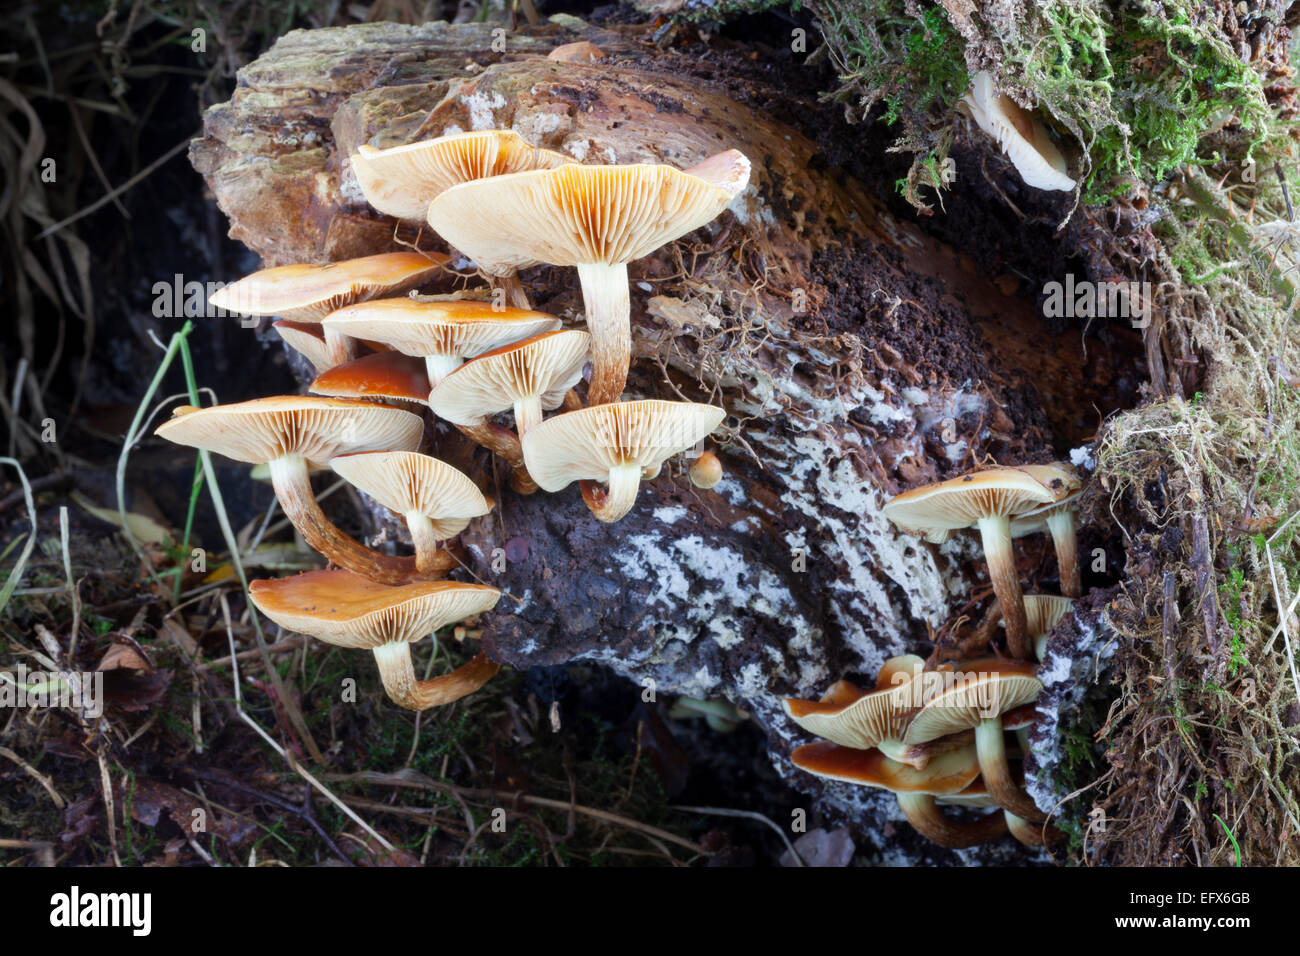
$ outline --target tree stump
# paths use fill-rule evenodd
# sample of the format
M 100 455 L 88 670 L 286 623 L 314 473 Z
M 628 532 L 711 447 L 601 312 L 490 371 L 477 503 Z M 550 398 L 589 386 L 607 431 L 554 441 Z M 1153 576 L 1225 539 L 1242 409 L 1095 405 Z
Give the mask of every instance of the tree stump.
M 780 709 L 782 696 L 816 696 L 842 675 L 872 675 L 889 655 L 929 651 L 932 637 L 966 603 L 982 572 L 973 539 L 957 535 L 939 548 L 898 532 L 880 513 L 891 494 L 987 462 L 1046 460 L 1088 440 L 1100 417 L 1120 404 L 1122 366 L 1107 341 L 1050 332 L 1031 301 L 976 269 L 972 257 L 935 240 L 825 160 L 817 144 L 790 122 L 798 114 L 830 123 L 839 111 L 781 92 L 779 76 L 738 73 L 651 45 L 646 26 L 603 30 L 565 19 L 499 38 L 486 26 L 376 24 L 290 33 L 242 73 L 231 101 L 211 109 L 190 153 L 239 239 L 273 265 L 365 255 L 411 244 L 442 249 L 437 236 L 384 218 L 366 206 L 347 158 L 362 143 L 384 147 L 461 130 L 511 127 L 533 143 L 590 162 L 667 162 L 684 168 L 720 150 L 737 147 L 753 160 L 752 183 L 722 218 L 630 267 L 634 355 L 627 396 L 709 401 L 726 407 L 723 481 L 710 492 L 692 487 L 679 464 L 643 486 L 633 511 L 617 525 L 600 524 L 583 507 L 576 485 L 557 495 L 516 496 L 483 454 L 474 455 L 445 427 L 431 428 L 431 451 L 493 483 L 498 506 L 463 535 L 475 577 L 508 593 L 484 623 L 484 648 L 493 659 L 520 668 L 580 659 L 602 663 L 660 693 L 731 699 L 763 725 L 778 766 L 807 791 L 823 790 L 784 759 L 799 734 Z M 955 859 L 885 821 L 901 817 L 878 793 L 834 786 L 827 791 L 879 844 L 905 845 L 912 861 Z M 521 274 L 536 306 L 581 328 L 581 298 L 574 270 L 540 267 Z M 554 62 L 549 49 L 586 39 L 606 54 L 604 63 Z M 1010 844 L 960 854 L 966 860 L 1003 858 L 1020 851 Z M 789 112 L 749 106 L 785 102 Z

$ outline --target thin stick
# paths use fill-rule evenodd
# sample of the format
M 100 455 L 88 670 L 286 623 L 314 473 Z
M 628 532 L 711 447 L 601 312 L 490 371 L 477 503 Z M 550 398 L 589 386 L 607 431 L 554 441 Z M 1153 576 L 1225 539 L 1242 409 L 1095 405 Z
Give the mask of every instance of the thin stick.
M 166 153 L 122 184 L 99 199 L 70 216 L 42 230 L 35 238 L 38 241 L 89 215 L 129 190 L 188 147 L 194 136 L 188 136 Z

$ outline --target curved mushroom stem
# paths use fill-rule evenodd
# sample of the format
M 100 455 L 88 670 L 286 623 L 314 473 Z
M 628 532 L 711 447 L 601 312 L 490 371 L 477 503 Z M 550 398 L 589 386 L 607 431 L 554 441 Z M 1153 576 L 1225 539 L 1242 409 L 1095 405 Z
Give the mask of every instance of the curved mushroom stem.
M 447 552 L 440 552 L 432 521 L 424 514 L 417 512 L 409 512 L 404 515 L 415 549 L 415 558 L 417 570 L 424 574 L 434 573 L 446 559 Z
M 580 484 L 583 499 L 593 514 L 602 522 L 614 522 L 626 515 L 634 503 L 638 493 L 641 477 L 641 466 L 627 463 L 610 468 L 607 489 L 602 489 L 595 481 L 583 480 Z
M 1040 848 L 1050 843 L 1054 843 L 1063 837 L 1063 833 L 1055 827 L 1032 823 L 1006 810 L 1004 814 L 1008 830 L 1015 839 L 1027 847 Z
M 269 462 L 272 483 L 281 506 L 286 516 L 311 548 L 338 566 L 385 585 L 400 585 L 422 578 L 439 577 L 458 565 L 450 553 L 443 552 L 435 558 L 428 570 L 419 569 L 415 558 L 385 555 L 366 547 L 341 530 L 326 517 L 320 508 L 310 484 L 307 461 L 300 455 L 283 455 Z
M 1078 550 L 1076 534 L 1076 520 L 1073 508 L 1064 507 L 1047 516 L 1046 524 L 1052 538 L 1057 556 L 1062 592 L 1065 596 L 1076 598 L 1081 597 L 1083 593 L 1078 558 Z
M 427 376 L 431 390 L 436 385 L 444 378 L 463 364 L 461 356 L 437 354 L 425 356 L 425 363 Z
M 978 526 L 994 592 L 1002 607 L 1009 653 L 1016 659 L 1029 661 L 1032 649 L 1027 636 L 1027 620 L 1016 565 L 1009 520 L 1006 516 L 993 516 L 979 519 Z
M 512 467 L 511 486 L 517 493 L 527 495 L 535 493 L 539 488 L 529 475 L 524 464 L 522 449 L 518 437 L 513 431 L 490 422 L 484 422 L 474 426 L 455 426 L 458 430 L 481 446 L 504 459 Z
M 325 343 L 327 360 L 332 368 L 354 360 L 357 356 L 356 340 L 322 325 Z
M 499 665 L 491 661 L 481 652 L 465 664 L 448 674 L 428 680 L 418 680 L 413 669 L 409 642 L 391 642 L 375 647 L 373 651 L 385 689 L 391 700 L 407 709 L 419 711 L 451 703 L 478 690 L 499 671 Z
M 588 330 L 592 337 L 592 375 L 588 388 L 588 406 L 618 402 L 625 385 L 630 362 L 630 303 L 626 263 L 611 264 L 578 264 L 577 269 L 583 293 Z
M 524 287 L 516 272 L 506 276 L 493 277 L 496 286 L 505 292 L 506 304 L 511 307 L 527 310 L 532 310 L 532 305 Z
M 975 729 L 975 739 L 981 774 L 989 794 L 1005 809 L 1030 822 L 1040 823 L 1047 818 L 1013 779 L 1007 759 L 1001 717 L 984 718 Z
M 908 822 L 923 836 L 940 846 L 955 849 L 970 847 L 995 840 L 1007 832 L 1007 822 L 1003 815 L 998 813 L 986 814 L 971 822 L 961 822 L 949 818 L 937 804 L 933 795 L 914 793 L 898 793 L 897 798 L 901 809 Z
M 541 423 L 543 419 L 543 411 L 540 397 L 532 394 L 514 403 L 514 418 L 517 435 L 521 438 L 532 428 Z

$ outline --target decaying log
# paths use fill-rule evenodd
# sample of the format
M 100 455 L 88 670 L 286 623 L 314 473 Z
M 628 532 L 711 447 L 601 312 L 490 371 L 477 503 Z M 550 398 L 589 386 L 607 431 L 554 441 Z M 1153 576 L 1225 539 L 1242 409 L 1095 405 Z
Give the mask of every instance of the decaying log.
M 212 109 L 191 154 L 239 238 L 271 264 L 369 254 L 411 242 L 438 247 L 437 236 L 377 216 L 364 202 L 346 157 L 362 142 L 382 147 L 458 130 L 511 127 L 537 145 L 600 162 L 660 161 L 686 167 L 724 148 L 739 148 L 754 161 L 752 184 L 717 222 L 631 266 L 634 354 L 628 397 L 684 398 L 726 405 L 725 478 L 712 492 L 694 489 L 677 466 L 645 485 L 631 515 L 615 525 L 600 524 L 586 511 L 576 485 L 557 495 L 518 496 L 503 484 L 491 491 L 499 505 L 464 534 L 474 576 L 509 593 L 485 623 L 484 647 L 493 659 L 518 667 L 580 659 L 600 661 L 667 694 L 732 698 L 767 728 L 779 766 L 796 735 L 779 710 L 782 695 L 815 695 L 844 674 L 873 674 L 888 655 L 920 650 L 972 585 L 974 544 L 958 535 L 938 549 L 896 532 L 880 511 L 891 493 L 987 461 L 1039 460 L 1083 442 L 1114 403 L 1117 373 L 1102 342 L 1048 334 L 1031 301 L 977 273 L 972 260 L 891 214 L 854 180 L 827 165 L 814 141 L 788 122 L 835 112 L 787 96 L 788 112 L 772 116 L 744 104 L 777 101 L 759 72 L 699 80 L 700 64 L 648 44 L 642 27 L 589 35 L 609 58 L 599 65 L 548 61 L 550 48 L 585 37 L 570 21 L 509 34 L 505 53 L 493 53 L 489 27 L 379 24 L 290 34 L 243 71 L 231 102 Z M 521 273 L 537 307 L 580 325 L 581 301 L 574 270 L 542 267 Z M 447 428 L 438 427 L 433 450 L 461 466 L 470 462 Z M 857 794 L 883 820 L 897 813 L 874 795 Z

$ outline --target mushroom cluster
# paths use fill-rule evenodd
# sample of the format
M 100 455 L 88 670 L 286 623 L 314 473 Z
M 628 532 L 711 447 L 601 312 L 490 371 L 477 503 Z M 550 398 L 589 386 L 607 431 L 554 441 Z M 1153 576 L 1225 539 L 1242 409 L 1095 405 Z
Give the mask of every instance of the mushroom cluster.
M 283 512 L 308 544 L 336 567 L 287 579 L 254 581 L 249 588 L 254 605 L 277 624 L 339 646 L 372 649 L 390 699 L 417 711 L 453 701 L 481 687 L 499 667 L 481 653 L 450 674 L 430 680 L 416 679 L 408 646 L 433 632 L 490 610 L 501 596 L 494 587 L 440 580 L 460 564 L 451 541 L 494 504 L 470 476 L 420 450 L 428 411 L 507 463 L 516 493 L 558 492 L 575 480 L 596 519 L 616 522 L 632 508 L 642 480 L 654 479 L 666 459 L 700 444 L 725 417 L 722 409 L 706 404 L 655 400 L 621 401 L 632 354 L 627 264 L 719 216 L 748 182 L 750 161 L 732 149 L 685 171 L 666 165 L 581 165 L 569 157 L 533 147 L 512 131 L 492 130 L 460 133 L 383 150 L 362 146 L 350 162 L 370 205 L 385 214 L 431 225 L 459 255 L 468 257 L 493 285 L 448 295 L 420 295 L 417 291 L 452 262 L 452 256 L 418 252 L 392 253 L 321 265 L 301 264 L 265 269 L 229 285 L 212 302 L 233 314 L 278 316 L 273 328 L 317 369 L 307 395 L 282 396 L 205 408 L 181 407 L 156 433 L 169 440 L 267 468 Z M 310 472 L 328 468 L 405 521 L 416 554 L 404 557 L 380 553 L 351 538 L 324 515 L 311 488 Z M 533 310 L 516 272 L 538 264 L 576 266 L 584 298 L 587 329 L 565 329 L 558 317 Z M 704 481 L 691 469 L 696 486 L 709 487 L 722 475 L 716 456 L 706 452 Z M 579 394 L 590 361 L 585 400 Z
M 823 739 L 794 749 L 792 762 L 817 776 L 893 791 L 906 818 L 919 833 L 943 847 L 962 848 L 996 839 L 1007 833 L 1033 847 L 1060 836 L 1022 788 L 1017 763 L 1027 752 L 1041 682 L 1036 674 L 1050 632 L 1082 593 L 1077 556 L 1075 510 L 1081 487 L 1079 476 L 1066 464 L 990 468 L 907 491 L 885 504 L 885 514 L 902 529 L 938 544 L 959 529 L 978 528 L 995 596 L 988 618 L 1005 629 L 1007 654 L 931 666 L 912 654 L 888 660 L 869 691 L 842 680 L 831 686 L 819 701 L 785 700 L 785 711 L 801 728 Z M 1022 594 L 1012 539 L 1042 531 L 1052 534 L 1065 596 Z M 1001 812 L 960 821 L 944 812 L 945 805 L 973 808 L 999 807 Z

